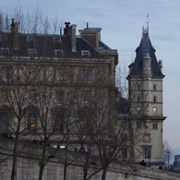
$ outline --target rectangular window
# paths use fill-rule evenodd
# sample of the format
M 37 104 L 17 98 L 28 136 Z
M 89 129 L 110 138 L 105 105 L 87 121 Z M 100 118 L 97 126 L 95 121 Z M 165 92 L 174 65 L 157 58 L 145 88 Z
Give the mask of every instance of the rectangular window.
M 153 108 L 152 111 L 153 109 L 153 114 L 157 114 L 157 107 L 153 107 Z
M 29 70 L 29 78 L 28 76 L 29 80 L 29 81 L 33 82 L 38 81 L 38 69 L 35 67 L 30 67 Z
M 138 83 L 138 90 L 141 90 L 141 87 Z
M 57 103 L 62 105 L 64 101 L 64 92 L 62 91 L 56 91 L 56 101 Z
M 156 91 L 156 85 L 154 83 L 153 87 L 153 90 Z
M 53 111 L 52 117 L 53 115 L 54 123 L 54 132 L 58 132 L 62 133 L 64 130 L 64 112 L 62 111 L 55 111 L 54 113 Z
M 63 81 L 67 80 L 65 79 L 66 75 L 65 73 L 65 69 L 61 68 L 58 68 L 56 72 L 56 81 Z
M 141 110 L 141 108 L 139 107 L 137 107 L 137 113 L 140 114 Z
M 137 129 L 141 129 L 141 122 L 139 120 L 136 125 L 137 125 Z
M 158 123 L 157 122 L 153 122 L 153 129 L 158 129 Z
M 35 131 L 37 127 L 37 114 L 34 112 L 29 112 L 27 116 L 27 128 L 32 131 Z
M 82 56 L 85 57 L 90 57 L 90 53 L 89 50 L 82 50 L 81 53 Z
M 149 143 L 150 141 L 150 135 L 149 134 L 145 134 L 144 137 L 144 141 L 145 143 Z
M 140 102 L 140 96 L 138 96 L 137 99 L 138 102 Z
M 32 99 L 35 97 L 35 93 L 34 90 L 30 90 L 29 93 L 29 98 Z
M 157 99 L 155 95 L 153 98 L 154 103 L 158 102 L 157 101 Z
M 1 75 L 1 81 L 6 82 L 10 81 L 10 68 L 8 67 L 3 67 L 0 69 L 1 73 L 0 71 Z
M 146 159 L 150 159 L 151 157 L 151 148 L 149 147 L 145 147 L 144 150 L 144 158 Z
M 0 134 L 3 133 L 8 132 L 8 129 L 9 117 L 8 113 L 4 112 L 0 112 Z
M 82 81 L 86 83 L 91 83 L 92 81 L 92 77 L 93 79 L 92 74 L 92 69 L 83 69 L 82 72 Z

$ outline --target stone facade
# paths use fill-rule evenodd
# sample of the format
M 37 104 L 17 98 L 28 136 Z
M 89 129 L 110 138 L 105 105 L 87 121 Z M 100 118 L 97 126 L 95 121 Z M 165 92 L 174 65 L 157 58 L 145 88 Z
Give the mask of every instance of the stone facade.
M 115 77 L 115 69 L 118 59 L 117 50 L 111 49 L 100 40 L 100 28 L 86 28 L 80 31 L 80 36 L 76 36 L 76 25 L 70 25 L 70 23 L 65 23 L 64 34 L 55 35 L 47 34 L 23 34 L 18 31 L 18 24 L 12 20 L 11 28 L 11 32 L 0 32 L 0 88 L 1 92 L 0 107 L 0 133 L 14 137 L 14 132 L 11 130 L 18 125 L 18 117 L 22 119 L 19 131 L 23 131 L 22 139 L 38 140 L 42 139 L 43 123 L 46 124 L 47 130 L 51 135 L 50 142 L 61 144 L 62 138 L 67 131 L 67 123 L 72 125 L 74 121 L 79 121 L 78 127 L 71 132 L 72 140 L 74 144 L 78 144 L 78 139 L 74 139 L 77 128 L 82 129 L 82 126 L 88 124 L 90 118 L 87 114 L 93 111 L 93 115 L 105 123 L 109 123 L 115 119 L 115 111 L 114 106 L 116 98 Z M 25 113 L 20 115 L 21 111 Z

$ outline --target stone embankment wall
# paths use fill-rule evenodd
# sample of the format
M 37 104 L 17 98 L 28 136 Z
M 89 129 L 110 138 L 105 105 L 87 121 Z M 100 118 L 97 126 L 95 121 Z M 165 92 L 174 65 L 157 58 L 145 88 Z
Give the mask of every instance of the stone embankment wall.
M 113 163 L 109 168 L 107 174 L 107 180 L 180 180 L 180 175 L 175 173 L 166 172 L 162 170 L 154 169 L 149 168 L 138 165 L 127 163 Z M 39 159 L 41 150 L 40 149 L 40 145 L 29 143 L 23 143 L 19 149 L 17 167 L 17 180 L 37 180 L 39 171 Z M 0 139 L 0 180 L 6 180 L 10 179 L 12 162 L 12 153 L 11 149 L 12 149 L 13 140 L 8 140 Z M 63 165 L 65 154 L 65 150 L 59 150 L 54 157 L 50 159 L 46 166 L 44 173 L 43 180 L 63 180 L 64 164 Z M 83 180 L 83 169 L 84 159 L 83 155 L 79 157 L 80 153 L 70 152 L 68 154 L 68 159 L 71 161 L 75 157 L 79 156 L 72 164 L 68 166 L 67 173 L 67 180 Z M 94 158 L 93 162 L 89 170 L 89 174 L 96 170 L 100 167 L 99 162 Z M 100 180 L 102 171 L 93 176 L 90 180 Z M 52 153 L 55 149 L 48 147 L 48 153 Z

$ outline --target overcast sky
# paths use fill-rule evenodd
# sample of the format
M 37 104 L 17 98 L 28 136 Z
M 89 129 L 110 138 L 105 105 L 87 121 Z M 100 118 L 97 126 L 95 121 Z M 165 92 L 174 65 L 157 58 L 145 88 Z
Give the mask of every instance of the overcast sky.
M 0 0 L 0 8 L 5 12 L 12 13 L 15 7 L 20 7 L 25 11 L 33 12 L 36 8 L 40 9 L 43 14 L 51 19 L 57 16 L 59 25 L 62 25 L 64 21 L 69 21 L 74 24 L 77 24 L 77 29 L 81 29 L 85 27 L 85 22 L 89 22 L 90 27 L 102 27 L 102 39 L 110 48 L 118 49 L 119 55 L 119 62 L 122 66 L 127 65 L 132 61 L 135 56 L 135 50 L 140 41 L 142 33 L 142 26 L 146 26 L 146 17 L 149 13 L 150 31 L 150 35 L 151 41 L 156 50 L 157 59 L 163 59 L 163 72 L 166 76 L 164 80 L 164 114 L 167 118 L 164 123 L 164 139 L 166 139 L 173 148 L 180 148 L 180 114 L 180 56 L 180 0 L 100 0 L 22 0 Z

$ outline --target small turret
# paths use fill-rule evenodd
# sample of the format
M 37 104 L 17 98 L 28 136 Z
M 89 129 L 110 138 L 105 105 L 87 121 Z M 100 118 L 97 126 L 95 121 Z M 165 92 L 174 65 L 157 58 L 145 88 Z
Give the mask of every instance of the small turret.
M 163 65 L 162 64 L 162 60 L 159 60 L 158 64 L 159 64 L 160 71 L 162 72 Z
M 148 52 L 146 50 L 146 52 L 143 58 L 143 73 L 142 71 L 143 76 L 152 76 L 151 65 L 151 58 Z

